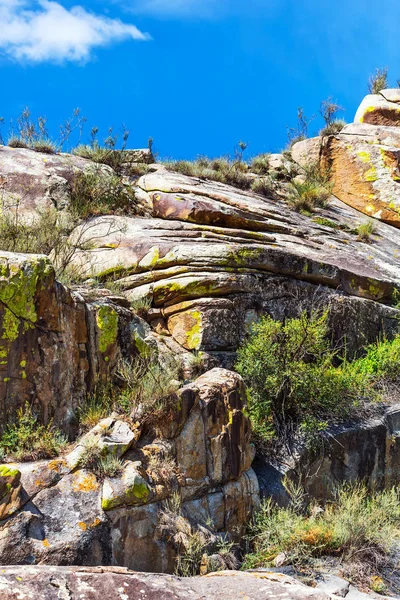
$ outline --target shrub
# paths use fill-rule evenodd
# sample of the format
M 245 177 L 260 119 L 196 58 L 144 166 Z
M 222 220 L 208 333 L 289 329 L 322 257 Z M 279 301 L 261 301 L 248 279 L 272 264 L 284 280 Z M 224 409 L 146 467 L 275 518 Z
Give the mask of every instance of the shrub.
M 117 212 L 130 212 L 134 214 L 137 212 L 134 192 L 130 185 L 125 184 L 119 176 L 105 171 L 100 167 L 96 168 L 92 168 L 87 171 L 75 174 L 71 186 L 71 210 L 82 218 L 86 219 L 91 216 L 109 214 Z
M 252 191 L 258 194 L 269 198 L 273 197 L 275 193 L 274 184 L 274 179 L 271 177 L 263 177 L 254 180 L 251 186 Z
M 400 374 L 400 334 L 391 340 L 383 339 L 367 346 L 364 350 L 364 356 L 351 362 L 330 347 L 327 326 L 328 312 L 321 313 L 315 312 L 308 316 L 305 312 L 298 318 L 290 319 L 283 323 L 266 316 L 253 326 L 248 338 L 239 349 L 236 368 L 243 377 L 248 389 L 249 411 L 256 439 L 260 443 L 271 440 L 275 436 L 284 439 L 288 431 L 293 433 L 298 427 L 312 447 L 318 440 L 318 434 L 326 429 L 328 420 L 345 418 L 356 413 L 364 402 L 382 400 L 385 393 L 385 386 L 398 381 Z
M 33 221 L 28 223 L 20 219 L 17 208 L 13 211 L 3 211 L 0 217 L 0 249 L 13 252 L 29 253 L 48 254 L 54 249 L 59 248 L 66 243 L 66 237 L 73 227 L 75 222 L 72 219 L 61 223 L 59 219 L 59 215 L 55 209 L 47 209 L 38 211 Z
M 371 240 L 371 235 L 375 232 L 376 228 L 374 223 L 372 222 L 374 221 L 369 221 L 359 225 L 355 230 L 358 236 L 359 241 L 370 242 Z
M 324 428 L 327 416 L 340 415 L 344 417 L 356 409 L 359 398 L 366 394 L 368 387 L 368 376 L 361 370 L 354 370 L 345 362 L 339 367 L 333 366 L 337 353 L 330 349 L 327 323 L 328 311 L 321 314 L 314 313 L 309 317 L 304 313 L 299 317 L 282 323 L 266 316 L 253 326 L 248 340 L 239 348 L 236 368 L 243 377 L 248 389 L 250 417 L 257 440 L 269 440 L 276 435 L 283 440 L 286 436 L 288 431 L 300 424 L 311 437 Z
M 369 77 L 368 84 L 369 94 L 378 94 L 382 90 L 388 87 L 388 68 L 383 68 L 381 69 L 376 69 L 374 74 Z
M 254 157 L 250 164 L 250 169 L 251 171 L 260 175 L 268 175 L 270 170 L 270 154 L 261 154 L 255 157 Z
M 118 398 L 118 402 L 122 409 L 129 414 L 134 410 L 139 411 L 142 419 L 151 426 L 156 426 L 158 420 L 164 420 L 171 408 L 175 407 L 177 401 L 176 392 L 180 386 L 178 368 L 175 362 L 171 360 L 162 364 L 156 356 L 151 353 L 147 356 L 137 357 L 130 361 L 121 361 L 117 373 L 124 383 L 125 389 Z
M 17 460 L 37 460 L 43 458 L 51 458 L 57 456 L 66 442 L 66 441 L 60 432 L 52 427 L 51 421 L 47 426 L 40 423 L 37 416 L 34 414 L 30 405 L 26 403 L 24 408 L 18 410 L 15 422 L 10 423 L 6 425 L 0 439 L 0 447 L 6 456 L 11 457 Z
M 264 502 L 250 530 L 250 537 L 252 552 L 246 556 L 243 568 L 254 568 L 270 566 L 277 555 L 282 552 L 286 554 L 288 562 L 298 567 L 305 567 L 315 558 L 323 555 L 334 554 L 342 562 L 361 561 L 365 569 L 375 572 L 383 568 L 400 535 L 400 488 L 370 494 L 365 486 L 360 484 L 342 486 L 337 492 L 336 501 L 322 509 L 315 505 L 309 506 L 304 512 L 292 504 L 287 508 L 280 508 L 274 505 L 270 499 Z
M 331 194 L 330 190 L 325 187 L 316 181 L 308 179 L 304 181 L 291 181 L 289 185 L 288 200 L 289 205 L 297 211 L 304 211 L 313 212 L 318 207 L 322 208 L 326 207 L 329 198 Z
M 320 136 L 325 136 L 334 135 L 340 132 L 346 125 L 346 121 L 342 119 L 338 119 L 334 120 L 325 126 L 319 133 Z

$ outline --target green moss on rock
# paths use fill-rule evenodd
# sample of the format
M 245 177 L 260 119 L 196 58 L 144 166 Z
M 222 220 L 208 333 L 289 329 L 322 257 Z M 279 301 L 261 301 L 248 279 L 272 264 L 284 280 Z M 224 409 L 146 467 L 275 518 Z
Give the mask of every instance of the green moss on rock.
M 118 331 L 118 315 L 115 309 L 108 305 L 102 305 L 97 312 L 96 319 L 98 330 L 99 330 L 98 345 L 100 352 L 104 353 L 116 342 Z

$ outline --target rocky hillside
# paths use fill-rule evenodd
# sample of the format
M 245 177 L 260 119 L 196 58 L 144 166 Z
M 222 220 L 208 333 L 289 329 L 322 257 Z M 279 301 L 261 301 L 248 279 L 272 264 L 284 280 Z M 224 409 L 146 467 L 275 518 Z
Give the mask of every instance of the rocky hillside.
M 368 420 L 336 425 L 328 434 L 338 442 L 322 455 L 298 454 L 282 465 L 259 453 L 255 460 L 245 386 L 234 368 L 236 353 L 254 323 L 266 314 L 279 321 L 329 305 L 328 328 L 333 345 L 345 341 L 349 358 L 361 355 L 364 346 L 382 336 L 391 339 L 398 329 L 400 277 L 400 97 L 397 89 L 364 98 L 353 122 L 337 134 L 300 141 L 283 154 L 268 156 L 264 173 L 240 162 L 229 166 L 226 176 L 208 160 L 189 168 L 181 163 L 156 164 L 148 151 L 127 152 L 99 165 L 98 157 L 42 153 L 24 148 L 0 147 L 0 195 L 3 219 L 0 229 L 0 430 L 10 438 L 13 423 L 41 425 L 44 437 L 54 427 L 65 436 L 61 451 L 3 452 L 4 465 L 0 467 L 0 560 L 1 564 L 116 566 L 142 571 L 173 573 L 184 549 L 198 545 L 203 572 L 238 567 L 238 554 L 221 551 L 221 539 L 240 544 L 262 497 L 284 498 L 280 475 L 288 470 L 314 473 L 303 483 L 311 496 L 324 500 L 337 482 L 364 479 L 383 488 L 400 483 L 397 395 Z M 187 597 L 189 587 L 172 579 L 139 577 L 115 569 L 100 577 L 97 570 L 59 570 L 55 580 L 45 568 L 25 569 L 18 594 L 39 590 L 43 597 L 77 598 L 77 577 L 83 577 L 96 598 L 122 586 L 143 587 L 150 597 Z M 295 583 L 241 574 L 236 576 L 251 599 L 265 592 L 274 597 L 287 596 L 287 588 L 293 598 L 326 598 L 325 592 L 313 592 Z M 193 597 L 214 597 L 216 585 L 231 599 L 229 575 L 188 583 Z M 109 402 L 116 390 L 137 390 L 144 380 L 136 406 Z M 0 581 L 6 599 L 19 597 L 10 587 L 14 567 L 7 567 Z M 326 189 L 324 201 L 309 193 L 312 186 Z M 146 379 L 150 363 L 154 381 Z

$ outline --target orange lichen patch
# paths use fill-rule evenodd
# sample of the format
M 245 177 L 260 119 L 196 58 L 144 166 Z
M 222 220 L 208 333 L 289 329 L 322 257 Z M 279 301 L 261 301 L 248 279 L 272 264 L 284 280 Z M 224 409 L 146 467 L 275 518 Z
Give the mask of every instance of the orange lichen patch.
M 46 481 L 45 483 L 44 479 L 38 479 L 36 480 L 35 481 L 35 486 L 40 487 L 41 487 L 46 485 Z
M 101 522 L 101 519 L 97 518 L 89 525 L 90 528 L 94 528 L 98 526 Z
M 46 539 L 45 538 L 42 542 L 42 545 L 46 548 L 50 547 L 50 544 L 48 540 Z
M 59 472 L 61 468 L 61 467 L 65 465 L 65 460 L 53 460 L 48 463 L 48 468 L 53 471 Z
M 72 484 L 72 488 L 74 492 L 82 492 L 87 493 L 98 490 L 99 485 L 95 476 L 91 473 L 86 474 L 82 474 L 82 472 L 77 472 L 74 476 L 74 480 Z
M 85 531 L 87 530 L 87 526 L 86 523 L 82 522 L 79 522 L 78 525 L 79 526 L 81 530 Z

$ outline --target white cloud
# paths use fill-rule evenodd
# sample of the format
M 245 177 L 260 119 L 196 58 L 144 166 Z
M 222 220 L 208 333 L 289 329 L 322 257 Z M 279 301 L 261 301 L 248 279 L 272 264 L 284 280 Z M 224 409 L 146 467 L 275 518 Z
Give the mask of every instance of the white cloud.
M 94 48 L 125 39 L 144 40 L 149 39 L 149 35 L 143 33 L 133 25 L 114 19 L 88 12 L 82 6 L 76 6 L 68 10 L 57 2 L 46 0 L 35 2 L 31 0 L 0 0 L 0 51 L 11 57 L 21 61 L 41 62 L 46 61 L 56 62 L 71 61 L 85 61 L 89 59 Z

